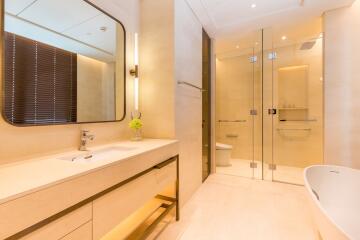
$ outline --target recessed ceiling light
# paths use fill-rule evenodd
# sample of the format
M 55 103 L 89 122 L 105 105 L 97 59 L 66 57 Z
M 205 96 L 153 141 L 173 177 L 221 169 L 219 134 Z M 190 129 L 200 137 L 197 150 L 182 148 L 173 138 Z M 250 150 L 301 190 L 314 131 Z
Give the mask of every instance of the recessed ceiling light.
M 257 6 L 254 2 L 251 6 L 251 8 L 256 8 Z
M 239 45 L 237 45 L 236 48 L 239 49 Z
M 283 40 L 287 40 L 287 36 L 284 35 L 284 37 L 283 35 L 281 39 Z
M 259 43 L 257 42 L 255 42 L 255 45 L 259 45 Z

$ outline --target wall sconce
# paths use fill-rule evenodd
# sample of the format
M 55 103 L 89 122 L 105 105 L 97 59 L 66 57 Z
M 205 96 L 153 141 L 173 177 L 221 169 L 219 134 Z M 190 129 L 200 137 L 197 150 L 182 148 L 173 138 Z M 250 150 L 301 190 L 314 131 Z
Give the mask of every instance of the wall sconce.
M 140 117 L 141 115 L 139 111 L 139 52 L 138 39 L 138 35 L 139 34 L 135 33 L 134 40 L 134 61 L 135 69 L 130 70 L 130 74 L 135 77 L 134 82 L 134 106 L 135 110 L 133 115 L 138 115 L 140 119 Z

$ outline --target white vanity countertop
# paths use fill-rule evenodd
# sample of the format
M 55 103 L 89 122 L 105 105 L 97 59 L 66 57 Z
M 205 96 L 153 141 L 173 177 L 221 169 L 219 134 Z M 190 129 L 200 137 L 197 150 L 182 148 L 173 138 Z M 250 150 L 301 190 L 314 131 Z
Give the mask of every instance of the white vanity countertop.
M 110 144 L 90 148 L 90 150 L 96 150 L 116 146 L 128 147 L 132 149 L 119 154 L 109 155 L 108 159 L 101 161 L 87 163 L 83 163 L 61 160 L 58 158 L 71 155 L 80 154 L 81 152 L 77 151 L 67 152 L 62 154 L 49 156 L 0 166 L 0 204 L 17 198 L 39 190 L 65 181 L 100 169 L 130 158 L 167 146 L 178 143 L 177 140 L 147 139 L 138 142 L 128 141 L 115 142 Z

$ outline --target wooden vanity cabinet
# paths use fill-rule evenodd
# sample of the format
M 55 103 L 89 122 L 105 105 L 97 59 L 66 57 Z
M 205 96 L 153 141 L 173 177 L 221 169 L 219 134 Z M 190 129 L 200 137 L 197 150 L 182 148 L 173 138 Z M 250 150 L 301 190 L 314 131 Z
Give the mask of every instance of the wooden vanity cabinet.
M 25 240 L 95 240 L 101 239 L 109 233 L 129 217 L 140 209 L 170 186 L 175 186 L 176 194 L 167 198 L 172 202 L 172 206 L 177 206 L 178 200 L 178 157 L 176 156 L 135 175 L 121 182 L 114 182 L 113 186 L 90 197 L 77 203 L 70 207 L 53 215 L 48 214 L 46 219 L 36 223 L 32 219 L 38 218 L 39 215 L 44 216 L 50 207 L 57 209 L 59 200 L 64 198 L 71 199 L 72 195 L 65 195 L 66 191 L 62 192 L 56 190 L 62 185 L 66 185 L 70 188 L 70 184 L 79 180 L 76 179 L 59 185 L 27 196 L 6 204 L 0 207 L 0 213 L 3 212 L 12 217 L 10 222 L 6 222 L 6 219 L 2 219 L 3 225 L 8 225 L 14 228 L 6 231 L 0 231 L 1 235 L 11 231 L 15 234 L 1 239 L 14 240 L 20 239 Z M 52 202 L 48 199 L 55 196 L 54 194 L 46 195 L 47 191 L 57 191 L 59 198 Z M 49 200 L 44 207 L 40 212 L 35 209 L 41 209 L 39 203 Z M 35 223 L 26 228 L 21 228 L 22 225 L 31 221 Z M 116 165 L 110 175 L 116 175 L 118 167 Z M 29 213 L 16 221 L 16 216 L 20 217 L 21 213 Z M 93 182 L 92 174 L 89 174 L 89 182 Z M 73 187 L 80 191 L 77 184 L 72 184 Z M 86 189 L 91 188 L 91 185 L 87 185 Z M 111 179 L 115 176 L 107 176 Z M 38 208 L 31 208 L 36 205 Z M 19 229 L 16 233 L 15 228 Z
M 144 175 L 109 193 L 93 201 L 93 239 L 96 240 L 100 239 L 130 215 L 154 197 L 170 184 L 176 182 L 176 161 L 166 166 L 157 168 Z

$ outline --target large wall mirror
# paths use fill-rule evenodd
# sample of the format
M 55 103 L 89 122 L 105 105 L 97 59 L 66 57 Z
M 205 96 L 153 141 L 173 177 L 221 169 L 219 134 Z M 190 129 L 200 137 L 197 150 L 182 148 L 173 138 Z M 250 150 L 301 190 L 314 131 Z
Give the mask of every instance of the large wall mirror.
M 3 60 L 3 115 L 7 122 L 19 126 L 47 125 L 56 124 L 103 122 L 122 121 L 125 116 L 125 75 L 125 29 L 121 23 L 109 15 L 103 12 L 88 2 L 83 0 L 2 0 L 4 8 Z

